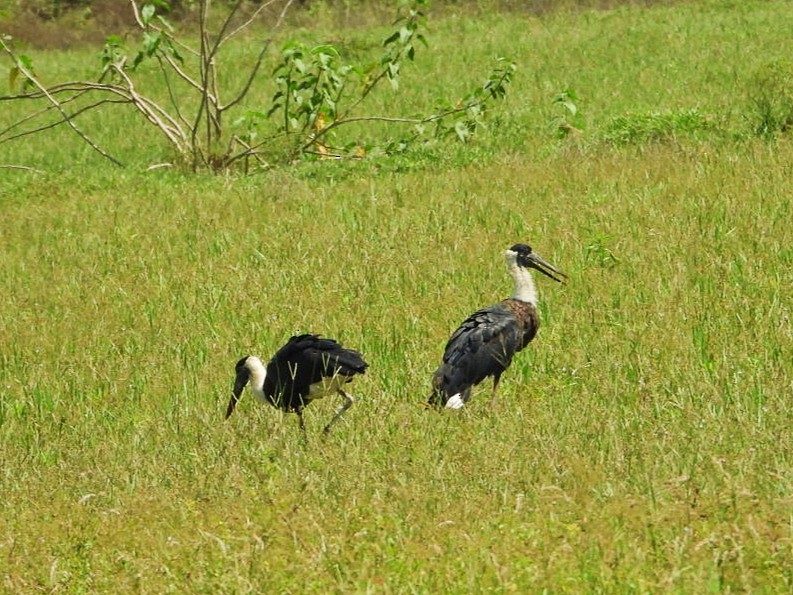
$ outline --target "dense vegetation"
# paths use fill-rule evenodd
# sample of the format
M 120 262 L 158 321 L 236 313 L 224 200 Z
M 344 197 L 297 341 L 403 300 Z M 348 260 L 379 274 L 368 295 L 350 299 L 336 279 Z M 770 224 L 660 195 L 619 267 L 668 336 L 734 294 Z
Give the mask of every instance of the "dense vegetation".
M 5 591 L 144 592 L 583 592 L 787 592 L 793 589 L 793 427 L 790 403 L 793 374 L 793 240 L 789 124 L 791 11 L 787 2 L 695 2 L 547 13 L 479 12 L 449 6 L 430 19 L 429 46 L 403 74 L 405 85 L 373 96 L 373 109 L 397 106 L 410 114 L 469 87 L 469 77 L 503 54 L 519 65 L 509 95 L 469 144 L 437 139 L 396 155 L 353 161 L 317 159 L 282 165 L 255 176 L 190 175 L 176 168 L 145 170 L 168 153 L 134 119 L 111 112 L 84 121 L 87 130 L 102 130 L 128 166 L 113 168 L 66 130 L 0 147 L 0 163 L 25 164 L 44 173 L 0 169 L 0 499 L 0 580 Z M 539 279 L 543 320 L 539 336 L 503 377 L 499 405 L 489 409 L 484 387 L 465 411 L 435 413 L 421 408 L 446 338 L 466 314 L 505 296 L 510 288 L 500 254 L 515 241 L 527 241 L 574 279 L 564 287 Z M 323 332 L 363 351 L 372 368 L 352 389 L 358 401 L 326 439 L 319 432 L 338 402 L 315 403 L 306 411 L 307 435 L 301 436 L 294 418 L 243 398 L 234 417 L 222 423 L 236 359 L 249 352 L 265 356 L 297 330 Z M 332 39 L 351 56 L 377 53 L 387 28 L 380 20 L 341 29 L 333 12 L 315 9 L 313 20 L 287 33 L 309 45 Z M 98 47 L 59 52 L 29 51 L 48 77 L 83 76 Z M 17 114 L 3 111 L 0 128 Z

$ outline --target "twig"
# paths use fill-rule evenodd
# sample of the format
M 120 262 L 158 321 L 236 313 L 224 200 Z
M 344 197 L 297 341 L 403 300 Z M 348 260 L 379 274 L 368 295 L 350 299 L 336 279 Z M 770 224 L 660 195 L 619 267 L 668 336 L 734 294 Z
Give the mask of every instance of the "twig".
M 216 39 L 210 51 L 209 55 L 210 59 L 213 59 L 222 43 L 223 36 L 230 25 L 231 21 L 243 2 L 243 0 L 237 0 L 230 9 L 227 16 L 216 35 Z
M 257 160 L 259 164 L 265 167 L 269 165 L 267 161 L 262 158 L 254 148 L 235 135 L 231 139 L 228 151 L 230 154 L 232 142 L 236 142 L 245 148 L 246 150 L 234 156 L 226 159 L 227 166 L 235 161 L 242 158 L 251 157 Z
M 132 81 L 127 74 L 117 65 L 113 65 L 112 67 L 126 83 L 127 87 L 125 90 L 131 98 L 133 104 L 149 121 L 160 129 L 177 149 L 182 154 L 186 154 L 186 149 L 184 145 L 186 137 L 178 122 L 161 107 L 151 100 L 137 93 L 134 88 Z
M 147 29 L 147 25 L 143 23 L 138 7 L 135 0 L 130 0 L 136 22 L 141 29 L 145 30 Z M 195 56 L 199 56 L 199 52 L 190 47 L 183 42 L 176 39 L 169 35 L 170 40 L 181 48 Z M 148 27 L 160 33 L 166 33 L 162 28 L 150 23 Z
M 66 122 L 66 117 L 51 123 L 29 130 L 17 133 L 13 135 L 2 138 L 2 134 L 0 134 L 0 144 L 50 129 L 54 128 Z M 71 119 L 84 112 L 98 107 L 107 103 L 117 103 L 119 104 L 130 103 L 130 100 L 117 100 L 105 99 L 81 108 L 71 114 Z M 4 133 L 12 128 L 8 128 Z M 52 108 L 47 108 L 48 111 Z M 38 115 L 42 113 L 41 111 Z M 31 118 L 26 118 L 26 120 Z
M 238 95 L 227 104 L 218 106 L 218 110 L 222 112 L 232 107 L 241 101 L 247 94 L 252 84 L 255 79 L 264 57 L 272 42 L 275 31 L 279 28 L 285 17 L 287 12 L 294 0 L 287 0 L 276 21 L 270 31 L 270 37 L 266 39 L 259 53 L 255 64 L 243 88 Z
M 0 169 L 11 169 L 27 171 L 38 174 L 42 174 L 46 172 L 32 167 L 20 165 L 16 165 L 6 164 L 7 165 L 0 164 Z
M 346 159 L 359 160 L 363 158 L 361 155 L 348 155 L 337 153 L 314 151 L 309 151 L 307 150 L 303 153 L 308 154 L 315 155 L 327 158 L 342 159 Z
M 8 46 L 0 38 L 0 44 L 4 50 L 12 59 L 21 73 L 36 86 L 59 111 L 69 126 L 79 136 L 93 149 L 101 155 L 118 166 L 123 167 L 123 163 L 113 157 L 103 150 L 84 133 L 76 125 L 69 117 L 58 101 L 52 96 L 42 84 L 38 82 L 30 71 L 18 60 Z
M 411 124 L 426 124 L 440 120 L 454 114 L 463 112 L 484 102 L 480 100 L 447 111 L 422 118 L 389 117 L 383 116 L 365 116 L 334 120 L 314 134 L 310 135 L 309 140 L 300 148 L 300 152 L 303 152 L 333 129 L 342 125 L 357 122 L 381 122 Z
M 33 112 L 8 126 L 8 127 L 0 131 L 0 138 L 14 129 L 20 126 L 26 122 L 34 119 L 56 108 L 51 105 L 49 105 L 37 111 Z M 72 98 L 61 101 L 61 104 L 64 105 L 73 101 L 84 94 L 86 91 L 75 94 Z M 19 99 L 26 98 L 30 98 L 30 96 L 26 95 L 24 96 L 15 96 L 13 97 Z M 36 93 L 37 98 L 44 97 L 40 94 Z M 0 96 L 0 100 L 4 99 Z
M 191 131 L 191 144 L 194 149 L 193 153 L 193 170 L 197 168 L 197 160 L 200 155 L 206 165 L 207 162 L 203 155 L 197 150 L 198 146 L 198 129 L 205 111 L 207 112 L 207 133 L 209 136 L 208 108 L 207 106 L 208 100 L 208 67 L 206 60 L 207 30 L 206 32 L 207 21 L 208 0 L 200 0 L 199 21 L 200 53 L 200 61 L 199 65 L 200 73 L 201 87 L 200 91 L 201 95 L 199 106 L 197 110 L 194 124 Z M 209 143 L 206 149 L 210 149 Z
M 167 162 L 165 163 L 153 164 L 147 167 L 145 171 L 153 171 L 159 169 L 173 167 L 173 164 Z
M 170 79 L 165 68 L 163 67 L 162 58 L 159 54 L 157 57 L 163 77 L 165 81 L 171 103 L 175 111 L 177 116 L 188 129 L 191 125 L 182 114 L 171 84 Z
M 248 27 L 258 16 L 263 10 L 273 4 L 277 0 L 269 0 L 258 7 L 252 14 L 250 18 L 226 36 L 221 39 L 217 42 L 218 47 Z

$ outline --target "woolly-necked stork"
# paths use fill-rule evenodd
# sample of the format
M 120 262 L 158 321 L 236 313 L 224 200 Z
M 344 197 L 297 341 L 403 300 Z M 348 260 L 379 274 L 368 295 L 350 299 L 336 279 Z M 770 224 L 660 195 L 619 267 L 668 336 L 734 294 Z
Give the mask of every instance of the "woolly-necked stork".
M 568 276 L 544 260 L 526 244 L 516 244 L 504 252 L 507 268 L 515 283 L 513 296 L 499 303 L 471 314 L 452 335 L 446 346 L 442 362 L 432 377 L 432 393 L 428 402 L 434 406 L 458 409 L 470 400 L 472 388 L 488 377 L 493 377 L 493 391 L 492 396 L 494 400 L 501 375 L 510 365 L 515 354 L 523 349 L 535 336 L 539 327 L 538 296 L 530 270 L 534 268 L 557 282 L 563 283 Z
M 328 432 L 333 425 L 353 403 L 353 398 L 341 388 L 357 375 L 363 374 L 368 366 L 359 352 L 342 347 L 337 341 L 312 334 L 304 334 L 291 337 L 285 345 L 280 348 L 265 367 L 259 358 L 252 356 L 243 357 L 236 363 L 236 379 L 226 413 L 226 420 L 232 414 L 246 384 L 250 381 L 253 394 L 258 400 L 288 412 L 294 412 L 298 415 L 301 429 L 305 429 L 302 414 L 304 408 L 312 401 L 334 393 L 340 394 L 344 399 L 343 405 L 325 427 L 323 432 Z

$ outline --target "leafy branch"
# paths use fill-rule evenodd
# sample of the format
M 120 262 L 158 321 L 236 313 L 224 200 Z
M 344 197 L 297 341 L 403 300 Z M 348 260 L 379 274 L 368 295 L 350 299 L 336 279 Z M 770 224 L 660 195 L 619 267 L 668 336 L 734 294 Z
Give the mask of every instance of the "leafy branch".
M 466 143 L 481 125 L 490 103 L 505 96 L 516 66 L 502 57 L 487 80 L 457 102 L 440 101 L 434 113 L 423 115 L 366 114 L 362 109 L 366 99 L 387 80 L 393 92 L 399 89 L 403 65 L 414 60 L 419 45 L 428 48 L 425 33 L 427 0 L 404 0 L 392 33 L 384 39 L 382 56 L 368 67 L 343 63 L 338 49 L 329 43 L 311 48 L 294 41 L 284 44 L 272 74 L 276 89 L 269 105 L 244 111 L 227 125 L 224 115 L 245 103 L 260 73 L 274 38 L 294 0 L 265 0 L 246 17 L 240 17 L 243 0 L 230 2 L 216 32 L 209 31 L 211 0 L 199 0 L 199 32 L 196 46 L 181 39 L 166 16 L 170 6 L 165 0 L 129 1 L 139 32 L 138 48 L 128 53 L 120 36 L 109 36 L 100 57 L 101 68 L 96 81 L 72 81 L 46 86 L 38 80 L 29 57 L 15 52 L 11 38 L 3 37 L 1 48 L 13 63 L 8 76 L 13 87 L 22 86 L 19 94 L 0 96 L 0 101 L 45 101 L 46 107 L 30 112 L 0 132 L 0 144 L 47 131 L 65 124 L 102 156 L 118 166 L 122 163 L 103 149 L 74 122 L 88 112 L 113 106 L 131 106 L 169 143 L 180 161 L 193 169 L 224 170 L 242 162 L 247 172 L 251 158 L 258 167 L 266 167 L 273 147 L 285 148 L 290 160 L 305 155 L 362 157 L 367 152 L 357 143 L 348 143 L 342 148 L 335 147 L 339 130 L 349 124 L 368 122 L 413 126 L 412 138 L 398 142 L 400 148 L 425 135 L 433 126 L 436 137 L 453 136 Z M 220 85 L 219 57 L 224 45 L 260 21 L 268 7 L 274 12 L 268 32 L 257 44 L 255 61 L 234 88 Z M 153 63 L 165 87 L 165 102 L 146 89 L 139 71 L 144 63 Z M 385 153 L 399 148 L 392 143 L 385 145 Z

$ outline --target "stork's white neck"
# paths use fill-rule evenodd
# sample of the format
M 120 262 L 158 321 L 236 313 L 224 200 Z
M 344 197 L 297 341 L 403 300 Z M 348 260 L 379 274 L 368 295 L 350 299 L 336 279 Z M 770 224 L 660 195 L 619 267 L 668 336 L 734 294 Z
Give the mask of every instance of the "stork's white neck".
M 515 282 L 514 290 L 511 298 L 530 303 L 536 306 L 538 299 L 536 288 L 531 274 L 528 269 L 514 266 L 509 271 Z
M 536 306 L 538 301 L 537 291 L 531 274 L 528 269 L 518 266 L 517 261 L 517 253 L 510 250 L 505 251 L 505 258 L 509 274 L 514 278 L 514 290 L 511 298 L 532 304 Z
M 250 373 L 250 383 L 253 394 L 259 401 L 266 402 L 266 400 L 263 389 L 266 373 L 266 368 L 259 358 L 251 356 L 247 360 L 245 365 Z

